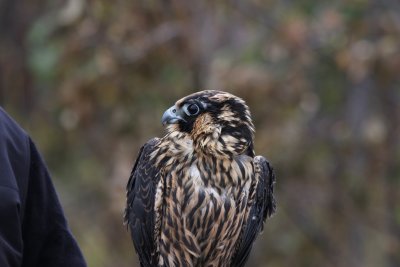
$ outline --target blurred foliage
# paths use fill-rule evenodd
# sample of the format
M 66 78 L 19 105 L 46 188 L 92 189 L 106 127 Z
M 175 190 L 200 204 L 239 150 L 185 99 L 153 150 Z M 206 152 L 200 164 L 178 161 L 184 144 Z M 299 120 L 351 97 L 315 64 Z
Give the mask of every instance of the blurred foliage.
M 152 137 L 163 135 L 160 118 L 164 110 L 180 97 L 201 89 L 217 89 L 229 91 L 245 99 L 252 111 L 256 127 L 256 152 L 267 156 L 276 168 L 278 212 L 268 223 L 251 256 L 249 266 L 400 266 L 400 106 L 400 3 L 395 0 L 371 1 L 360 0 L 342 1 L 278 0 L 220 1 L 125 1 L 85 0 L 45 1 L 0 0 L 0 104 L 24 126 L 36 142 L 48 163 L 70 223 L 90 266 L 103 267 L 126 267 L 135 265 L 133 248 L 128 233 L 122 223 L 126 183 L 139 146 Z

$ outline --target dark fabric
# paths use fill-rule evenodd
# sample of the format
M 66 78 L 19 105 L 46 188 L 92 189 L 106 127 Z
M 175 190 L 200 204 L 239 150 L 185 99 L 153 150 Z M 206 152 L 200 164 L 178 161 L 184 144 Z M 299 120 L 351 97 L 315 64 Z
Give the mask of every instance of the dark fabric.
M 69 230 L 60 204 L 45 164 L 32 141 L 26 133 L 0 108 L 0 267 L 82 267 L 86 266 L 85 262 L 78 246 Z

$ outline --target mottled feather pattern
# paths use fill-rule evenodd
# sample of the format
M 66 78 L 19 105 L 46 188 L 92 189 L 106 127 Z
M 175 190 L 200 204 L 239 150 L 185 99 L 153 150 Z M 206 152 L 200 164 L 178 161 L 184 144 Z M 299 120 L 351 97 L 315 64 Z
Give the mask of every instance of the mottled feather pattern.
M 228 93 L 217 91 L 202 91 L 177 101 L 172 111 L 177 113 L 168 125 L 166 136 L 160 139 L 153 139 L 143 146 L 134 167 L 127 186 L 127 204 L 125 219 L 129 226 L 136 251 L 142 266 L 243 266 L 247 259 L 253 243 L 257 235 L 262 229 L 265 219 L 275 211 L 275 201 L 273 197 L 273 186 L 275 179 L 272 168 L 262 156 L 254 157 L 253 143 L 254 129 L 248 109 L 243 100 Z M 181 110 L 187 110 L 193 103 L 197 106 L 193 109 L 197 114 L 183 114 Z
M 165 167 L 166 178 L 167 182 L 166 207 L 163 216 L 160 251 L 161 255 L 159 264 L 169 266 L 202 266 L 207 263 L 212 266 L 229 266 L 229 260 L 232 256 L 236 242 L 246 216 L 249 197 L 249 190 L 252 179 L 253 166 L 251 158 L 234 160 L 203 157 L 197 157 L 192 153 L 186 158 L 182 155 L 175 155 L 175 162 Z M 169 147 L 175 147 L 174 140 L 168 139 L 162 142 L 170 142 Z M 244 179 L 239 179 L 242 174 Z

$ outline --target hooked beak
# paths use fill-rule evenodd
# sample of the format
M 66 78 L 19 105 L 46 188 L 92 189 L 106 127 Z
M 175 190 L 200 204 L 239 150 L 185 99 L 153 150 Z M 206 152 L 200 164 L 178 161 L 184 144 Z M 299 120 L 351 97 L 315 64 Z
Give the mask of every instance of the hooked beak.
M 179 122 L 180 121 L 182 121 L 187 122 L 183 119 L 183 115 L 184 115 L 182 110 L 177 108 L 174 106 L 171 107 L 165 111 L 162 117 L 162 123 L 163 125 L 170 124 L 175 124 Z

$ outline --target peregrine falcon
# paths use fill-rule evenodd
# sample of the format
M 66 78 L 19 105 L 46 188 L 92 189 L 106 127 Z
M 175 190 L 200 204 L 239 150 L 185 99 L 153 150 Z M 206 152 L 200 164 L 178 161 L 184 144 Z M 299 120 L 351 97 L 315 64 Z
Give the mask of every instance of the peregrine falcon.
M 210 90 L 206 90 L 189 95 L 179 100 L 162 115 L 162 122 L 168 132 L 164 137 L 150 139 L 140 150 L 127 184 L 127 202 L 124 217 L 125 222 L 128 226 L 140 263 L 142 267 L 161 266 L 243 266 L 248 258 L 252 245 L 258 234 L 262 231 L 265 220 L 275 212 L 276 206 L 273 194 L 275 178 L 272 167 L 263 156 L 255 156 L 253 141 L 255 132 L 248 107 L 242 99 L 226 92 Z

